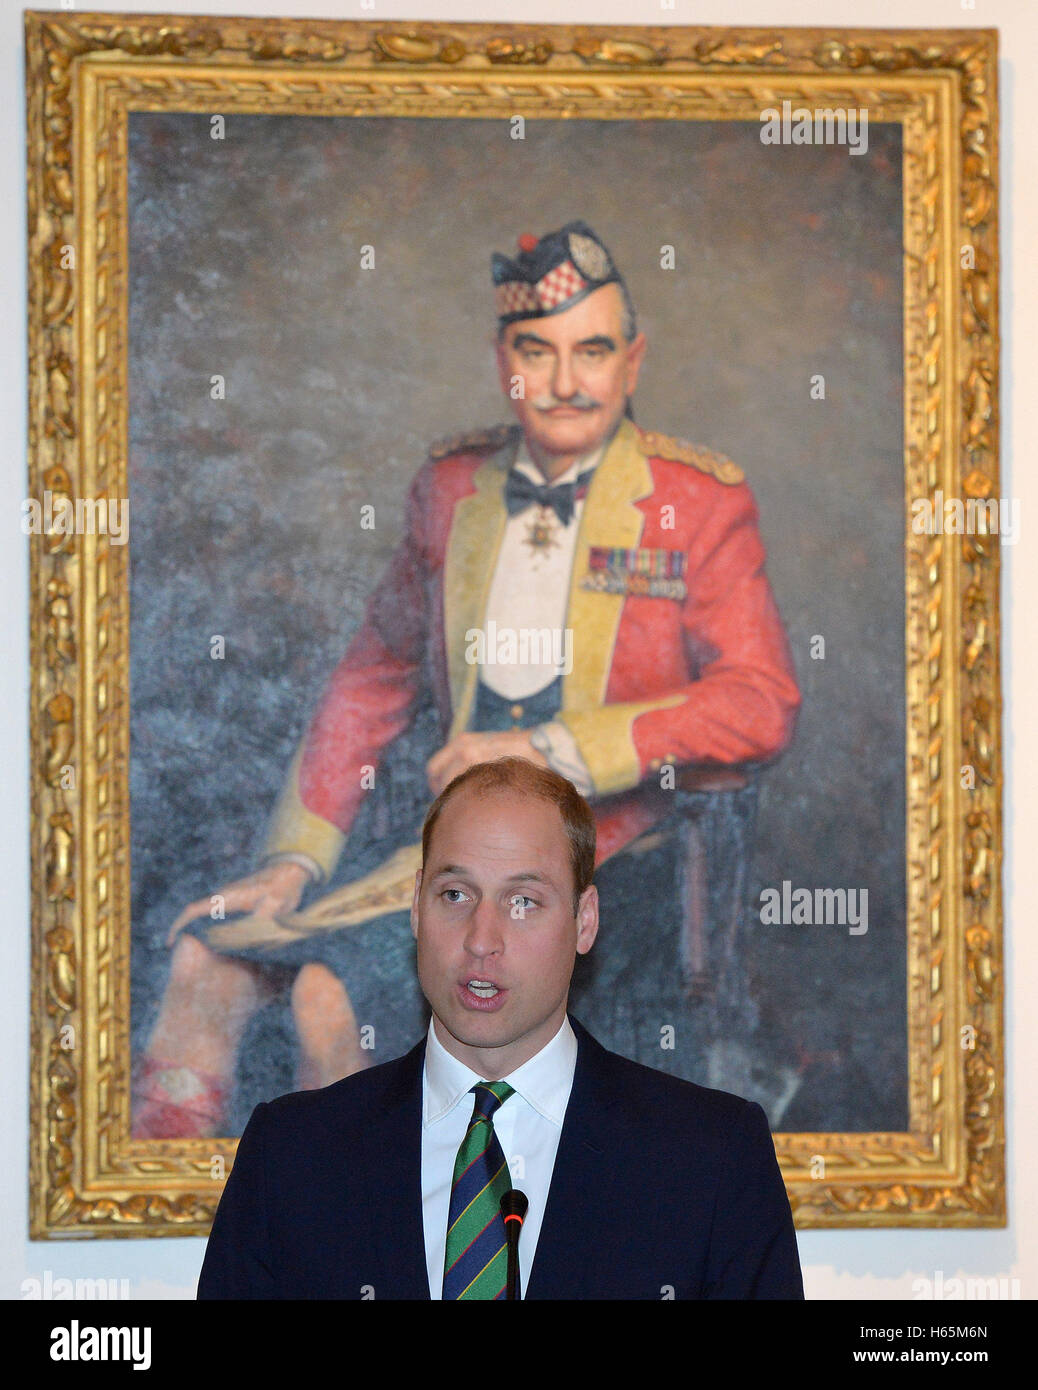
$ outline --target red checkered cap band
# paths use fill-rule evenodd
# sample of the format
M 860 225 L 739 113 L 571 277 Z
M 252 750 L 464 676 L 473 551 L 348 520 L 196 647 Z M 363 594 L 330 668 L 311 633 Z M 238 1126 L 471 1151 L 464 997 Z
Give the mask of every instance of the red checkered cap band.
M 536 314 L 541 308 L 534 286 L 524 281 L 509 281 L 497 287 L 495 293 L 498 317 L 527 312 Z
M 548 311 L 566 302 L 586 287 L 589 282 L 583 278 L 571 261 L 567 259 L 550 271 L 536 283 L 536 292 L 541 308 Z

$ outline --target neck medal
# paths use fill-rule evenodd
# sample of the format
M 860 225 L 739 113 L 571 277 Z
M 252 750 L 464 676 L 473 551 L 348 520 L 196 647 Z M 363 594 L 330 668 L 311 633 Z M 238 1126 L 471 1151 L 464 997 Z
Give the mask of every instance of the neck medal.
M 559 543 L 556 539 L 556 527 L 553 521 L 553 508 L 539 505 L 537 517 L 529 523 L 524 544 L 530 546 L 532 555 L 547 551 L 551 548 L 557 548 Z

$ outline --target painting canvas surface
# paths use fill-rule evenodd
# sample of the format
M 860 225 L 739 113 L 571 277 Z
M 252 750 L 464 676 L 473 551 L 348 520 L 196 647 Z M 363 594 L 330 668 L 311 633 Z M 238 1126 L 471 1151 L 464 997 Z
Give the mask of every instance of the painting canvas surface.
M 208 115 L 134 112 L 129 117 L 131 633 L 132 1021 L 134 1059 L 142 1057 L 169 978 L 168 926 L 185 904 L 254 869 L 294 751 L 402 536 L 407 489 L 435 440 L 512 419 L 494 370 L 490 255 L 581 217 L 603 238 L 627 282 L 649 347 L 632 408 L 639 426 L 720 450 L 742 468 L 759 506 L 761 535 L 803 702 L 791 744 L 759 777 L 739 910 L 730 938 L 744 1007 L 724 1017 L 685 990 L 681 974 L 680 836 L 668 835 L 602 866 L 602 935 L 575 975 L 572 1010 L 606 1045 L 659 1069 L 760 1098 L 774 1127 L 792 1131 L 899 1131 L 907 1126 L 903 381 L 901 127 L 874 123 L 863 155 L 842 146 L 765 146 L 753 121 L 536 120 L 514 141 L 502 121 L 233 115 L 217 140 Z M 346 986 L 375 1063 L 400 1055 L 426 1026 L 406 912 L 338 932 L 316 948 Z M 429 795 L 423 768 L 444 734 L 427 699 L 381 766 L 330 886 L 360 876 L 416 836 Z M 238 1135 L 254 1104 L 293 1087 L 295 1043 L 288 997 L 297 964 L 270 965 L 279 992 L 248 1024 L 222 1132 Z M 867 891 L 867 926 L 762 921 L 762 891 Z

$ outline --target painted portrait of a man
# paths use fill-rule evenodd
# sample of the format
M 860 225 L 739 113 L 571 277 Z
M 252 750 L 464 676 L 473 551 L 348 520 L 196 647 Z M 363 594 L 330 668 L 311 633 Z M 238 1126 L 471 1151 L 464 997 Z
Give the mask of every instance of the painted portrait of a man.
M 721 455 L 636 426 L 631 405 L 645 348 L 627 287 L 605 244 L 585 222 L 577 220 L 541 237 L 523 233 L 515 258 L 494 255 L 500 385 L 519 423 L 459 437 L 437 447 L 411 488 L 406 536 L 373 593 L 366 619 L 332 676 L 290 772 L 275 814 L 263 867 L 218 891 L 222 912 L 278 916 L 296 911 L 307 885 L 326 883 L 335 872 L 372 774 L 425 695 L 432 696 L 444 735 L 423 769 L 431 797 L 472 764 L 514 754 L 561 772 L 595 802 L 600 864 L 672 814 L 676 769 L 724 770 L 776 757 L 791 737 L 799 696 L 782 624 L 766 575 L 754 501 L 738 467 Z M 210 899 L 188 905 L 175 924 L 170 990 L 153 1037 L 136 1125 L 144 1137 L 218 1132 L 244 1025 L 270 983 L 270 965 L 297 970 L 291 988 L 301 1050 L 299 1084 L 326 1085 L 367 1064 L 346 970 L 334 968 L 335 932 L 277 948 L 241 946 L 232 926 L 210 936 Z M 615 976 L 631 968 L 630 947 L 610 963 Z
M 629 221 L 589 195 L 549 221 L 516 216 L 507 235 L 467 230 L 465 256 L 449 242 L 449 189 L 436 191 L 440 220 L 409 242 L 391 239 L 416 220 L 421 150 L 444 123 L 349 122 L 356 155 L 411 192 L 366 241 L 347 197 L 339 220 L 359 244 L 358 270 L 346 272 L 324 250 L 306 179 L 354 171 L 320 118 L 241 118 L 230 147 L 192 174 L 212 195 L 176 227 L 168 155 L 199 138 L 200 117 L 138 114 L 131 119 L 131 225 L 137 238 L 139 418 L 130 487 L 138 529 L 134 698 L 134 1135 L 144 1138 L 237 1134 L 255 1101 L 289 1088 L 321 1086 L 406 1050 L 426 1025 L 408 918 L 423 811 L 450 779 L 472 764 L 515 753 L 570 778 L 595 810 L 603 932 L 573 978 L 573 1010 L 614 1048 L 651 1065 L 760 1100 L 773 1125 L 896 1127 L 905 1092 L 887 1085 L 905 1041 L 890 1024 L 903 1009 L 902 937 L 772 928 L 759 896 L 794 882 L 851 883 L 903 851 L 903 830 L 887 822 L 871 844 L 843 828 L 839 807 L 862 774 L 861 747 L 882 749 L 860 789 L 869 804 L 892 804 L 900 757 L 879 702 L 898 674 L 900 576 L 876 551 L 864 591 L 855 544 L 818 549 L 805 526 L 801 479 L 744 468 L 746 441 L 772 441 L 783 409 L 776 381 L 752 385 L 755 355 L 702 332 L 723 314 L 736 335 L 751 250 L 767 240 L 750 211 L 766 194 L 796 217 L 797 189 L 752 126 L 547 123 L 537 139 L 639 168 L 647 188 L 668 177 L 641 158 L 651 148 L 668 162 L 698 247 L 723 201 L 739 231 L 717 291 L 728 296 L 690 324 L 662 284 L 675 248 L 660 246 L 654 272 L 638 261 Z M 887 252 L 875 228 L 896 234 L 895 134 L 876 127 L 864 156 L 826 148 L 796 152 L 814 205 L 878 190 L 862 228 L 836 220 L 824 232 L 860 280 L 876 379 L 897 389 L 896 287 L 875 270 Z M 897 418 L 878 421 L 853 395 L 786 430 L 830 532 L 849 492 L 898 486 Z M 153 380 L 167 326 L 149 299 L 157 250 L 170 234 L 203 246 L 204 271 L 179 291 L 199 316 L 175 380 L 217 381 L 210 403 L 186 404 L 174 430 L 192 485 L 174 497 L 151 462 L 161 410 Z M 837 650 L 812 701 L 817 635 L 858 621 L 857 608 L 892 619 L 859 645 L 871 664 L 863 675 Z M 229 159 L 228 178 L 256 139 L 281 173 L 247 225 L 238 218 L 242 192 L 217 178 L 214 160 Z M 773 340 L 816 352 L 820 323 L 784 314 L 798 292 L 785 274 L 756 309 Z M 271 333 L 261 341 L 228 331 L 217 356 L 202 329 L 212 296 Z M 481 123 L 458 121 L 451 177 L 477 197 Z M 725 168 L 742 189 L 699 191 L 674 172 L 687 162 Z M 325 262 L 347 292 L 342 313 L 322 308 L 312 276 Z M 897 921 L 897 872 L 872 892 L 873 920 Z M 249 253 L 231 267 L 208 233 L 222 218 Z M 823 275 L 818 301 L 845 296 L 847 268 L 835 262 Z M 682 401 L 687 355 L 698 363 L 696 422 Z M 787 270 L 802 251 L 794 224 L 775 239 Z M 154 553 L 179 566 L 173 587 L 158 588 Z M 461 362 L 468 336 L 485 365 L 476 379 Z M 897 542 L 883 515 L 873 537 L 885 555 Z M 879 960 L 866 991 L 853 973 L 863 956 Z M 310 306 L 272 321 L 265 299 Z M 847 1034 L 848 1009 L 860 1008 L 872 1033 Z M 873 1065 L 885 1053 L 873 1094 L 854 1068 Z M 715 411 L 702 387 L 707 369 L 721 382 Z M 351 463 L 335 462 L 343 429 Z M 895 447 L 873 448 L 877 424 Z M 825 460 L 845 454 L 847 478 Z M 291 244 L 269 233 L 299 227 Z

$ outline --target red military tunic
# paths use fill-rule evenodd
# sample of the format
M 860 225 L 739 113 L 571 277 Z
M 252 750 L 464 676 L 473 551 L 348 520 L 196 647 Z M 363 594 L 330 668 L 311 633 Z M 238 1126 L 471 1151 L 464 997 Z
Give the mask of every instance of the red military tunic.
M 766 576 L 755 502 L 736 465 L 708 450 L 647 431 L 624 418 L 593 473 L 580 522 L 568 594 L 566 626 L 572 630 L 573 666 L 563 680 L 561 709 L 555 717 L 568 727 L 593 780 L 599 863 L 669 813 L 673 798 L 661 786 L 661 766 L 725 767 L 775 757 L 791 738 L 800 699 L 782 623 Z M 275 811 L 267 853 L 301 852 L 331 874 L 383 749 L 407 727 L 422 682 L 430 681 L 447 739 L 468 727 L 478 670 L 465 661 L 466 632 L 481 626 L 506 516 L 502 489 L 518 443 L 517 428 L 499 427 L 436 447 L 410 487 L 404 536 L 368 604 L 365 620 L 328 684 Z

